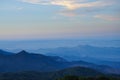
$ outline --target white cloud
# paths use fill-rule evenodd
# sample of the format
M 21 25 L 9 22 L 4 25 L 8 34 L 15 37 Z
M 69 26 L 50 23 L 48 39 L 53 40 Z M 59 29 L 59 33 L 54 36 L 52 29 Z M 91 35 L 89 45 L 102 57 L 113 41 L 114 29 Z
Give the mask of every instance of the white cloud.
M 66 1 L 60 1 L 52 2 L 52 4 L 57 5 L 63 6 L 68 9 L 70 10 L 79 9 L 77 8 L 82 8 L 95 7 L 99 7 L 111 5 L 112 4 L 108 2 L 108 3 L 103 2 L 105 1 L 98 1 L 92 2 L 82 3 L 78 3 L 74 1 L 68 1 L 64 0 Z
M 100 8 L 104 9 L 102 8 L 108 8 L 106 7 L 111 6 L 116 3 L 119 3 L 119 0 L 93 0 L 95 1 L 89 0 L 19 0 L 26 3 L 41 5 L 48 5 L 61 6 L 63 9 L 60 11 L 59 12 L 60 15 L 67 16 L 71 17 L 81 15 L 79 16 L 84 15 L 86 15 L 83 13 L 87 13 L 87 14 L 90 12 L 83 12 L 82 14 L 79 12 L 77 11 L 80 11 L 84 9 L 85 10 L 95 9 L 99 10 Z M 102 15 L 97 15 L 93 17 L 98 18 L 100 18 L 106 20 L 118 20 L 118 18 L 112 16 Z
M 77 13 L 71 10 L 62 10 L 64 11 L 60 11 L 59 14 L 64 16 L 73 17 L 77 15 Z
M 120 17 L 116 16 L 104 15 L 96 15 L 93 17 L 106 20 L 113 21 L 120 20 Z
M 93 2 L 89 2 L 89 0 L 20 0 L 23 2 L 32 3 L 30 4 L 35 4 L 48 5 L 55 5 L 64 7 L 66 9 L 72 10 L 80 8 L 94 7 L 101 7 L 110 5 L 114 2 L 110 0 L 97 0 Z

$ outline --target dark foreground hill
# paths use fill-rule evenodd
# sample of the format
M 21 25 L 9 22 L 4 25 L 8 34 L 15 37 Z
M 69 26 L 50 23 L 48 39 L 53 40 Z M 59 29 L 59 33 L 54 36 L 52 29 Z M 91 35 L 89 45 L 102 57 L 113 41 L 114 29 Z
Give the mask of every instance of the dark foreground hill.
M 109 76 L 102 76 L 90 77 L 77 76 L 72 75 L 68 75 L 61 78 L 56 79 L 59 80 L 120 80 L 120 78 L 119 77 Z
M 73 68 L 69 68 L 58 71 L 48 72 L 38 72 L 32 71 L 24 72 L 8 73 L 4 73 L 0 74 L 0 80 L 116 80 L 120 80 L 120 76 L 118 75 L 104 75 L 104 74 L 93 69 L 82 67 L 71 67 Z M 77 76 L 79 76 L 79 79 L 78 78 Z M 104 76 L 106 77 L 103 77 Z
M 0 80 L 55 80 L 62 77 L 66 75 L 70 75 L 83 76 L 92 76 L 90 77 L 96 76 L 103 75 L 103 74 L 95 70 L 89 68 L 79 67 L 72 67 L 74 68 L 70 68 L 58 71 L 50 72 L 32 72 L 34 71 L 24 72 L 10 73 L 8 73 L 0 74 Z

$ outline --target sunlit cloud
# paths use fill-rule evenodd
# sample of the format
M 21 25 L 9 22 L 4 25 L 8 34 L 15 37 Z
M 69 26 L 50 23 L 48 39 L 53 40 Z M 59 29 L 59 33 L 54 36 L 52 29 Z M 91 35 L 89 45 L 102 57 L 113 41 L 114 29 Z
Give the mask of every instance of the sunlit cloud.
M 101 8 L 106 8 L 113 5 L 119 1 L 117 0 L 112 1 L 114 0 L 93 0 L 95 1 L 89 0 L 19 0 L 25 3 L 33 4 L 40 5 L 47 5 L 48 6 L 49 5 L 60 6 L 62 9 L 58 11 L 58 14 L 65 16 L 72 17 L 76 16 L 80 15 L 78 16 L 85 15 L 87 13 L 89 12 L 83 12 L 81 10 L 81 9 L 88 10 L 95 9 L 99 10 Z M 81 12 L 83 13 L 81 15 Z M 78 12 L 79 10 L 80 12 Z M 98 17 L 97 15 L 96 17 Z M 108 16 L 107 18 L 109 18 Z M 112 19 L 111 17 L 110 19 Z
M 110 2 L 106 3 L 103 1 L 97 1 L 93 2 L 81 3 L 77 3 L 77 1 L 69 1 L 63 0 L 65 1 L 56 1 L 51 3 L 55 5 L 63 6 L 67 9 L 72 10 L 80 8 L 94 7 L 101 7 L 111 5 L 111 3 Z
M 107 0 L 98 0 L 91 2 L 88 0 L 22 0 L 20 1 L 25 2 L 33 4 L 49 5 L 55 5 L 64 7 L 66 9 L 72 10 L 80 8 L 94 7 L 101 7 L 111 5 L 113 4 L 113 1 L 109 0 L 111 1 Z

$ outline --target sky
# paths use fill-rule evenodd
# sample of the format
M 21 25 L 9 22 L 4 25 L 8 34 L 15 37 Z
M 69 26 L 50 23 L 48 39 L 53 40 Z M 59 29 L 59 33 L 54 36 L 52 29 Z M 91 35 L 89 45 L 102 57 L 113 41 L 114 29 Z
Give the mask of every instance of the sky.
M 20 40 L 39 39 L 93 39 L 91 38 L 98 39 L 119 39 L 120 37 L 120 0 L 0 0 L 0 40 Z

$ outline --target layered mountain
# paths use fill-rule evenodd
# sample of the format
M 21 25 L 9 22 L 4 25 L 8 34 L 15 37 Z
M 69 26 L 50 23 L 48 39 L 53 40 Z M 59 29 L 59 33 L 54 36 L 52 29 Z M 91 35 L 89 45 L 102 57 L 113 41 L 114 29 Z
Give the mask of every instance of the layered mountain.
M 9 55 L 13 54 L 13 53 L 5 51 L 1 49 L 0 50 L 0 55 Z
M 120 61 L 120 48 L 118 47 L 98 47 L 87 45 L 78 45 L 80 46 L 72 47 L 61 47 L 49 49 L 39 49 L 38 51 L 39 53 L 43 53 L 51 56 L 53 55 L 53 56 L 57 55 L 55 56 L 60 56 L 66 59 L 70 60 L 74 60 L 87 59 L 91 58 L 104 60 L 113 61 Z
M 40 54 L 35 54 L 29 53 L 23 50 L 23 51 L 20 52 L 16 54 L 10 55 L 1 55 L 0 58 L 0 71 L 3 72 L 9 72 L 24 71 L 50 71 L 62 68 L 64 67 L 64 62 L 62 62 L 66 60 L 63 59 L 62 61 L 62 58 L 57 57 L 59 58 L 47 56 Z M 59 65 L 60 63 L 61 65 L 61 66 Z
M 115 68 L 119 68 L 120 70 L 120 47 L 98 47 L 87 45 L 78 45 L 80 46 L 72 47 L 61 47 L 55 48 L 43 49 L 35 50 L 37 51 L 33 50 L 36 52 L 44 54 L 51 56 L 59 56 L 63 57 L 63 58 L 68 60 L 71 61 L 77 61 L 82 60 L 88 62 L 94 63 L 100 65 L 107 65 Z
M 115 69 L 111 67 L 102 65 L 98 65 L 91 63 L 90 63 L 83 61 L 72 61 L 70 62 L 66 60 L 61 57 L 55 56 L 48 56 L 40 54 L 30 53 L 23 50 L 23 51 L 20 52 L 15 54 L 9 55 L 0 55 L 0 72 L 15 72 L 28 71 L 32 71 L 47 72 L 59 70 L 71 67 L 75 67 L 79 66 L 93 69 L 100 71 L 100 72 L 108 74 L 109 73 L 119 74 L 119 70 Z
M 62 57 L 67 60 L 70 61 L 78 61 L 80 60 L 88 62 L 93 63 L 100 65 L 107 65 L 117 69 L 118 67 L 120 70 L 120 47 L 99 47 L 87 45 L 78 45 L 80 46 L 70 47 L 61 47 L 55 48 L 39 49 L 34 50 L 30 49 L 32 50 L 26 50 L 34 53 L 36 53 L 40 54 L 38 53 L 44 54 L 49 56 L 53 56 L 55 59 L 55 55 L 56 57 L 58 56 Z M 59 60 L 61 60 L 60 57 Z M 64 61 L 63 58 L 62 60 Z

